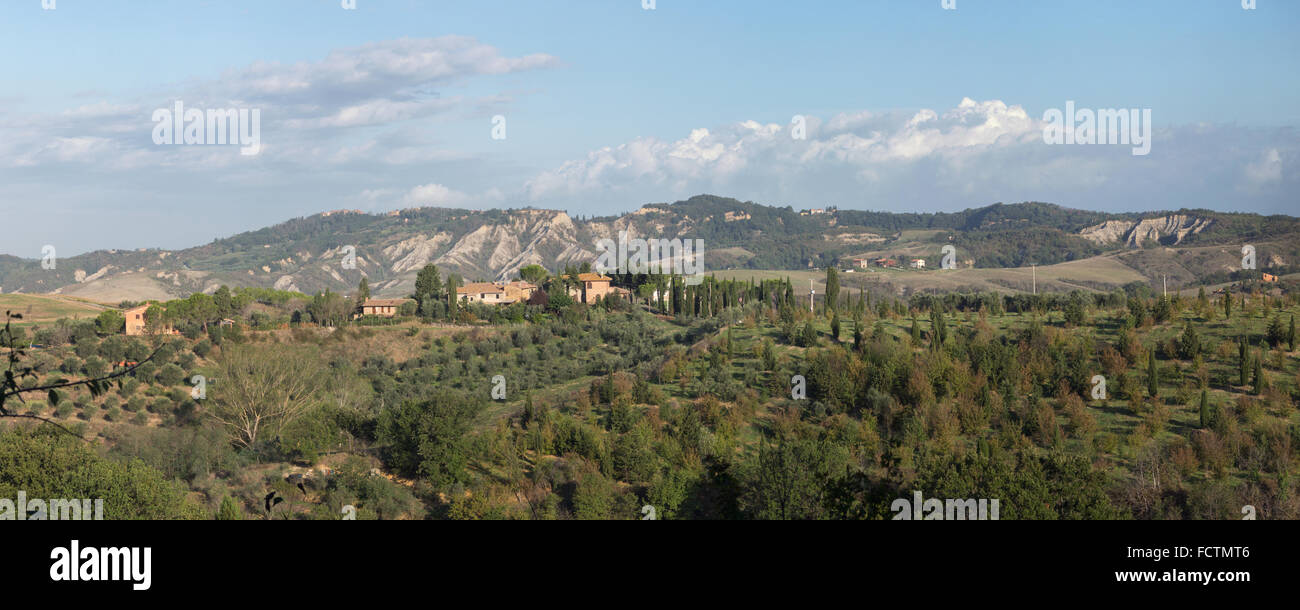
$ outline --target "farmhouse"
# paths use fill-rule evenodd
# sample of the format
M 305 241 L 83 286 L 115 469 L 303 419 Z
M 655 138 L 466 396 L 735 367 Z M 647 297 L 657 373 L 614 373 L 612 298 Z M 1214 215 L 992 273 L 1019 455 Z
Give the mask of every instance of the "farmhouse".
M 616 290 L 611 287 L 612 278 L 595 273 L 581 273 L 577 275 L 578 286 L 570 287 L 568 291 L 569 296 L 585 304 L 592 304 L 610 294 L 619 294 Z M 566 274 L 562 279 L 570 279 Z
M 395 317 L 403 303 L 407 302 L 409 299 L 368 299 L 361 304 L 361 316 L 371 315 L 385 317 Z
M 504 282 L 491 283 L 485 282 L 473 282 L 457 288 L 457 297 L 459 301 L 470 303 L 480 303 L 496 305 L 504 305 L 529 301 L 534 294 L 538 290 L 537 286 L 529 282 L 516 280 L 508 283 Z
M 924 269 L 926 265 L 926 261 L 923 259 L 914 259 L 910 261 L 909 266 L 914 269 Z
M 499 304 L 505 302 L 506 294 L 504 287 L 491 283 L 482 282 L 473 282 L 456 288 L 457 300 L 463 302 L 476 303 Z
M 1263 282 L 1268 283 L 1277 283 L 1279 280 L 1278 276 L 1266 273 L 1264 273 L 1262 277 Z
M 502 286 L 506 293 L 506 297 L 511 302 L 528 301 L 538 289 L 537 285 L 524 281 L 517 280 L 503 284 Z
M 133 336 L 139 336 L 149 334 L 147 326 L 146 311 L 154 304 L 146 303 L 136 307 L 128 309 L 123 312 L 125 319 L 124 331 L 126 335 Z M 171 325 L 163 323 L 158 329 L 155 329 L 155 334 L 180 334 Z
M 878 266 L 888 268 L 897 266 L 897 261 L 891 258 L 882 257 L 876 259 L 872 262 Z
M 145 313 L 150 305 L 146 304 L 129 309 L 124 312 L 125 320 L 125 334 L 132 336 L 143 335 L 145 326 Z

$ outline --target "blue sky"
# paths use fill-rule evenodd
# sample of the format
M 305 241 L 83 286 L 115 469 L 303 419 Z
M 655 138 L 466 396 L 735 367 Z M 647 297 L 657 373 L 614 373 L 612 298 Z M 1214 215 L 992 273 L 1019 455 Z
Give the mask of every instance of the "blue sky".
M 6 219 L 0 252 L 35 258 L 44 243 L 60 244 L 64 255 L 102 248 L 180 247 L 330 209 L 387 210 L 420 205 L 557 208 L 584 215 L 612 214 L 705 192 L 782 205 L 907 210 L 954 210 L 1000 201 L 1043 200 L 1074 207 L 1116 211 L 1198 207 L 1295 214 L 1300 90 L 1300 2 L 1257 0 L 1255 10 L 1243 10 L 1240 0 L 956 0 L 956 10 L 944 10 L 939 0 L 774 1 L 656 0 L 655 10 L 643 10 L 641 0 L 505 1 L 356 0 L 357 10 L 343 10 L 339 0 L 212 1 L 56 0 L 55 10 L 42 10 L 41 0 L 8 0 L 0 6 L 0 52 L 7 58 L 0 87 L 0 214 Z M 151 142 L 152 112 L 179 99 L 192 108 L 251 108 L 261 110 L 263 152 L 244 158 L 235 146 L 161 147 Z M 1134 157 L 1127 146 L 1047 146 L 1041 139 L 1043 113 L 1068 101 L 1082 108 L 1152 109 L 1152 154 Z M 506 139 L 490 138 L 494 115 L 506 117 Z M 791 119 L 806 117 L 808 138 L 792 138 Z

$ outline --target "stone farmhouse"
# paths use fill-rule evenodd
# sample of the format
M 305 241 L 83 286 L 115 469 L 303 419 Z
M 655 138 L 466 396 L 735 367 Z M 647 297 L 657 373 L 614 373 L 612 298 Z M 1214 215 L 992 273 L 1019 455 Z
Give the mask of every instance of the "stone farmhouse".
M 569 288 L 568 293 L 574 300 L 587 304 L 594 304 L 600 299 L 612 294 L 618 294 L 620 290 L 611 286 L 612 278 L 596 273 L 581 273 L 576 277 L 578 284 Z M 561 279 L 570 279 L 567 275 Z
M 395 317 L 403 304 L 409 301 L 409 299 L 368 299 L 362 303 L 361 308 L 360 316 L 364 316 L 371 315 L 383 317 Z
M 539 288 L 529 282 L 521 281 L 495 283 L 479 282 L 469 283 L 456 289 L 458 302 L 479 303 L 495 305 L 506 305 L 529 300 Z

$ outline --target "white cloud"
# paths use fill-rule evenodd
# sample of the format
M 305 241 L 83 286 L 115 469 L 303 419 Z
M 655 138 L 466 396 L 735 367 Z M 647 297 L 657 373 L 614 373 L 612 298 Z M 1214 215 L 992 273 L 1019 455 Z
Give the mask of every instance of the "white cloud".
M 302 166 L 363 162 L 398 165 L 440 161 L 459 156 L 428 140 L 412 138 L 394 145 L 373 132 L 386 129 L 402 132 L 418 131 L 402 127 L 454 112 L 474 113 L 485 107 L 499 108 L 513 102 L 512 96 L 499 94 L 442 96 L 438 88 L 467 79 L 558 66 L 558 59 L 541 53 L 509 58 L 492 46 L 462 35 L 435 38 L 393 40 L 334 50 L 321 60 L 288 64 L 261 61 L 215 78 L 131 102 L 95 101 L 61 111 L 0 118 L 0 167 L 34 167 L 72 163 L 99 163 L 91 168 L 110 170 L 185 167 L 198 172 L 238 162 L 238 148 L 157 146 L 151 141 L 154 109 L 171 109 L 177 100 L 190 109 L 244 108 L 261 110 L 263 147 L 257 161 Z
M 1276 148 L 1271 148 L 1263 152 L 1258 160 L 1249 164 L 1245 168 L 1245 173 L 1250 185 L 1261 186 L 1281 182 L 1283 174 L 1283 165 L 1280 151 Z
M 342 105 L 409 88 L 453 81 L 473 76 L 503 74 L 559 66 L 558 58 L 544 54 L 532 54 L 521 57 L 505 57 L 494 47 L 467 36 L 444 36 L 436 38 L 390 40 L 334 50 L 321 61 L 284 64 L 276 62 L 260 62 L 226 75 L 222 82 L 252 101 L 265 100 L 291 101 L 301 99 L 338 101 Z
M 529 198 L 536 199 L 614 189 L 633 183 L 694 184 L 701 188 L 724 186 L 734 178 L 749 180 L 753 171 L 770 177 L 822 171 L 834 166 L 869 178 L 872 164 L 969 154 L 992 147 L 1022 144 L 1041 137 L 1041 122 L 1030 118 L 1023 108 L 998 101 L 975 102 L 967 97 L 955 108 L 940 115 L 926 108 L 907 118 L 864 111 L 837 115 L 823 124 L 814 118 L 808 122 L 808 140 L 794 140 L 788 125 L 744 121 L 721 129 L 693 128 L 688 136 L 668 144 L 653 138 L 641 138 L 619 146 L 592 151 L 586 159 L 567 162 L 555 170 L 538 174 L 524 186 Z
M 1252 187 L 1296 181 L 1281 167 L 1298 146 L 1289 130 L 1196 125 L 1155 129 L 1153 155 L 1135 157 L 1126 145 L 1054 146 L 1043 143 L 1044 122 L 1021 107 L 1001 101 L 964 98 L 951 109 L 882 113 L 866 110 L 841 113 L 826 120 L 806 116 L 806 140 L 793 139 L 790 125 L 747 121 L 721 126 L 691 128 L 683 138 L 668 142 L 650 136 L 599 149 L 532 176 L 521 188 L 523 197 L 537 205 L 584 207 L 672 200 L 706 192 L 771 203 L 836 204 L 846 207 L 901 210 L 959 209 L 999 201 L 1039 200 L 1090 208 L 1131 211 L 1140 209 L 1220 206 L 1243 181 Z M 1247 205 L 1246 209 L 1267 209 L 1279 203 L 1271 200 Z
M 465 204 L 470 199 L 467 194 L 451 189 L 441 184 L 431 183 L 412 188 L 402 199 L 404 205 L 413 207 L 418 206 L 453 207 Z
M 460 191 L 438 183 L 430 183 L 416 186 L 404 191 L 399 189 L 391 188 L 366 189 L 360 193 L 359 198 L 365 202 L 362 207 L 370 211 L 401 209 L 417 207 L 453 207 L 476 208 L 497 205 L 505 199 L 503 192 L 497 187 L 490 188 L 476 195 Z
M 445 111 L 463 103 L 463 98 L 454 97 L 442 99 L 398 101 L 386 99 L 371 100 L 341 108 L 327 116 L 307 119 L 292 119 L 284 122 L 287 128 L 301 129 L 355 127 L 381 125 L 421 118 Z

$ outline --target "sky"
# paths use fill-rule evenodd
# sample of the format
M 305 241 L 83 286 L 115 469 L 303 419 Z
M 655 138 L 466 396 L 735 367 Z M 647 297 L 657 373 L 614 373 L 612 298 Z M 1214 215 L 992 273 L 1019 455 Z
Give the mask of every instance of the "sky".
M 61 257 L 106 248 L 182 248 L 331 209 L 383 211 L 420 206 L 563 209 L 576 216 L 613 215 L 706 192 L 770 205 L 906 211 L 954 211 L 998 202 L 1045 201 L 1076 208 L 1118 212 L 1195 208 L 1296 215 L 1300 140 L 1300 1 L 1226 0 L 652 0 L 225 0 L 6 0 L 0 4 L 0 233 L 0 253 L 39 259 L 43 244 L 57 245 Z M 245 111 L 252 146 L 214 142 L 214 134 L 161 133 L 178 101 L 207 120 L 213 111 Z M 1124 109 L 1130 128 L 1099 139 L 1058 122 L 1070 104 L 1077 121 Z

